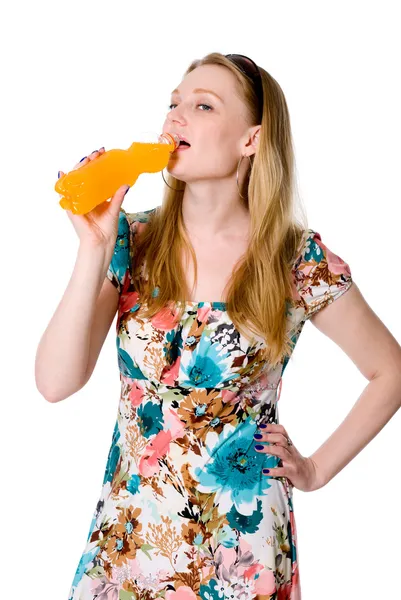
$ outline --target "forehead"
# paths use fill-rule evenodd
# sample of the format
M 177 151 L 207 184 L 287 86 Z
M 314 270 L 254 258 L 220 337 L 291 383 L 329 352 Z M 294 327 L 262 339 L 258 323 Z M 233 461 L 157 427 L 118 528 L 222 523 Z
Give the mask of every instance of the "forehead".
M 226 68 L 219 65 L 203 65 L 198 67 L 185 76 L 176 88 L 176 93 L 183 94 L 191 93 L 193 89 L 200 88 L 210 90 L 214 92 L 221 97 L 224 102 L 227 102 L 233 94 L 238 95 L 235 76 Z

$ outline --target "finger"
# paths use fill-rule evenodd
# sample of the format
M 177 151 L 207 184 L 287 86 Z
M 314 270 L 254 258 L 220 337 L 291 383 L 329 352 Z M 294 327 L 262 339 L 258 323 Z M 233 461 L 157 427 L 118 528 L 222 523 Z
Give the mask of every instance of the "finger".
M 275 467 L 277 468 L 273 468 L 267 469 L 268 468 L 262 469 L 262 474 L 266 476 L 277 477 L 287 477 L 288 473 L 283 467 Z
M 267 423 L 265 424 L 263 423 L 259 425 L 259 427 L 264 433 L 281 434 L 287 437 L 287 433 L 283 425 L 275 423 Z
M 94 151 L 89 155 L 88 155 L 90 160 L 92 160 L 105 152 L 105 148 L 103 147 L 102 147 L 99 149 Z
M 290 447 L 287 440 L 287 436 L 280 434 L 268 434 L 266 437 L 267 441 L 271 441 L 273 443 L 284 447 L 288 449 Z
M 89 160 L 88 156 L 84 156 L 79 162 L 74 165 L 73 170 L 74 170 L 85 164 L 86 164 L 90 161 Z
M 96 158 L 101 154 L 100 150 L 95 150 L 88 155 L 82 158 L 73 168 L 73 170 L 74 170 L 86 164 L 92 160 Z M 102 146 L 103 150 L 105 149 Z
M 117 217 L 119 213 L 126 194 L 129 191 L 130 187 L 126 184 L 117 189 L 109 204 L 110 213 Z
M 266 433 L 262 430 L 254 434 L 254 439 L 263 442 L 279 443 L 283 446 L 286 442 L 284 437 L 280 434 L 276 434 Z
M 291 458 L 291 456 L 288 450 L 282 446 L 278 445 L 263 445 L 263 446 L 259 444 L 255 446 L 255 451 L 262 453 L 270 454 L 271 455 L 276 456 L 287 461 Z

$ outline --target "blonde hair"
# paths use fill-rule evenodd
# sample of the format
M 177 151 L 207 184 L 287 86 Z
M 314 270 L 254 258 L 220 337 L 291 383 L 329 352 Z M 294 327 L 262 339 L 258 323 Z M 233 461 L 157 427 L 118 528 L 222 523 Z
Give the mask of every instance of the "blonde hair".
M 220 53 L 213 53 L 192 62 L 185 75 L 202 65 L 220 65 L 230 70 L 236 78 L 240 94 L 250 114 L 250 126 L 261 124 L 258 147 L 241 191 L 245 199 L 240 201 L 250 210 L 250 237 L 247 251 L 234 267 L 232 275 L 225 289 L 225 302 L 230 319 L 241 334 L 248 335 L 248 330 L 264 339 L 266 347 L 261 350 L 262 356 L 274 367 L 292 352 L 291 333 L 286 326 L 287 300 L 292 298 L 291 271 L 298 252 L 307 236 L 307 220 L 297 193 L 295 162 L 289 113 L 283 91 L 274 78 L 259 66 L 264 96 L 262 122 L 258 122 L 257 98 L 252 84 L 237 67 Z M 186 183 L 168 175 L 167 180 L 174 190 L 167 187 L 161 205 L 154 210 L 140 235 L 135 235 L 133 271 L 132 275 L 134 287 L 139 293 L 141 307 L 135 315 L 150 318 L 172 301 L 177 320 L 181 319 L 190 296 L 181 259 L 190 254 L 193 261 L 196 288 L 197 269 L 195 252 L 186 233 L 182 215 L 182 202 Z M 146 263 L 146 277 L 142 277 L 142 266 Z M 297 219 L 296 210 L 301 212 L 301 219 Z M 153 295 L 156 288 L 159 295 Z

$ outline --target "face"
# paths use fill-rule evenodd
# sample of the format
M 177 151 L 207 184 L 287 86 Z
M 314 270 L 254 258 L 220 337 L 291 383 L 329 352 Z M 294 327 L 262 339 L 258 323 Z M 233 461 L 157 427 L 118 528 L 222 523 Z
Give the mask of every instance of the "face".
M 218 65 L 202 65 L 187 75 L 171 95 L 171 104 L 163 128 L 163 132 L 176 133 L 183 136 L 191 146 L 178 149 L 171 155 L 167 169 L 176 178 L 189 183 L 235 176 L 236 169 L 240 156 L 244 154 L 252 132 L 259 128 L 250 126 L 247 120 L 246 106 L 237 93 L 235 76 L 227 69 Z M 253 153 L 248 150 L 247 154 Z

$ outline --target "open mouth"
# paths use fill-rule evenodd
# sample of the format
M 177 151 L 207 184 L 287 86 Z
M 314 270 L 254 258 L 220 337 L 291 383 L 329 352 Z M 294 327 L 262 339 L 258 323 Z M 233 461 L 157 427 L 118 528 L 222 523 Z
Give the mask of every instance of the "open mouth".
M 176 151 L 181 152 L 189 149 L 191 146 L 188 142 L 184 140 L 180 140 L 179 146 L 176 149 Z

